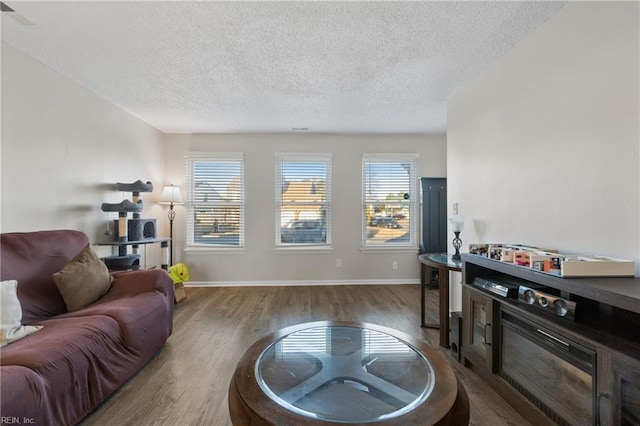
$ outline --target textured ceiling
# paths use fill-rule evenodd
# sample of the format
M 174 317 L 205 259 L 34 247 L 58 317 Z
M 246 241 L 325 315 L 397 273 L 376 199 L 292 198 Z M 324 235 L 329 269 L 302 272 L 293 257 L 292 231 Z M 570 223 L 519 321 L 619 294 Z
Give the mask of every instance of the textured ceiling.
M 26 26 L 2 13 L 2 39 L 164 132 L 284 132 L 302 128 L 312 132 L 366 133 L 440 133 L 446 130 L 446 101 L 469 79 L 501 56 L 560 9 L 565 2 L 272 2 L 154 1 L 28 2 L 7 0 L 6 4 L 35 25 Z

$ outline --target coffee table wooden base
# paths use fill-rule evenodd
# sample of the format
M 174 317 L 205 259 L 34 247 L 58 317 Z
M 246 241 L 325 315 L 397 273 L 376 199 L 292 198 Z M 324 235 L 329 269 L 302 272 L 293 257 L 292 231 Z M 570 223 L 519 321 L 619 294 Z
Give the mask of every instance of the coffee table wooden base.
M 442 355 L 429 346 L 401 332 L 384 327 L 362 323 L 324 321 L 297 325 L 273 333 L 259 340 L 247 350 L 238 364 L 230 383 L 228 400 L 231 419 L 234 426 L 255 425 L 297 425 L 295 426 L 338 424 L 340 421 L 329 421 L 303 416 L 287 409 L 270 398 L 261 388 L 255 376 L 257 361 L 266 348 L 276 341 L 292 333 L 312 327 L 355 327 L 382 332 L 390 335 L 405 342 L 421 353 L 430 363 L 435 375 L 435 384 L 430 395 L 412 410 L 401 415 L 381 421 L 374 421 L 357 424 L 372 424 L 376 426 L 425 425 L 467 425 L 469 420 L 469 401 L 464 387 L 454 374 L 452 369 Z

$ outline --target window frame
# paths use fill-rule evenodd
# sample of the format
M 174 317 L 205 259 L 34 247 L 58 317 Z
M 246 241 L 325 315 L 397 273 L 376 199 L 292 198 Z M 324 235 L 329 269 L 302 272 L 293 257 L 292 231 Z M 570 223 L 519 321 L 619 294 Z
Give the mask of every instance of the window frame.
M 362 234 L 361 251 L 400 250 L 418 250 L 419 194 L 417 161 L 420 156 L 418 153 L 363 153 L 362 158 L 362 187 L 361 208 Z M 367 199 L 368 172 L 367 167 L 369 163 L 407 163 L 410 165 L 408 181 L 409 187 L 409 240 L 405 243 L 390 243 L 387 241 L 380 243 L 376 243 L 368 241 L 368 227 L 367 208 L 369 203 Z
M 245 240 L 244 240 L 246 224 L 245 220 L 246 198 L 245 163 L 244 153 L 240 152 L 190 152 L 185 156 L 186 162 L 186 170 L 187 194 L 185 206 L 186 210 L 186 218 L 185 223 L 186 233 L 185 250 L 190 251 L 208 250 L 221 251 L 231 251 L 235 252 L 244 250 L 245 246 Z M 194 199 L 195 194 L 194 187 L 195 182 L 194 169 L 195 163 L 199 161 L 222 162 L 236 163 L 239 167 L 240 189 L 240 196 L 238 201 L 217 201 L 195 202 Z M 213 207 L 217 206 L 238 208 L 239 221 L 238 228 L 238 245 L 222 244 L 214 244 L 195 242 L 195 211 L 199 206 Z
M 307 250 L 325 250 L 331 248 L 331 217 L 332 205 L 331 200 L 332 186 L 332 153 L 290 152 L 275 152 L 275 218 L 275 233 L 274 240 L 276 249 Z M 291 203 L 285 203 L 282 198 L 283 193 L 282 182 L 283 163 L 293 163 L 295 162 L 312 162 L 323 163 L 326 169 L 325 182 L 325 189 L 326 191 L 324 203 L 325 219 L 325 241 L 317 243 L 309 242 L 297 242 L 283 243 L 281 238 L 282 232 L 282 210 L 285 205 L 295 205 L 295 202 Z

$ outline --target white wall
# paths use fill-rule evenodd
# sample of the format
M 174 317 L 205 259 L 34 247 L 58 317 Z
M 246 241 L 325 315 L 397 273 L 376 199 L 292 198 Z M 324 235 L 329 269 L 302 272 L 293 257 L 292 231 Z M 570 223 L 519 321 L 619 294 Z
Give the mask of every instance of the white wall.
M 155 203 L 162 188 L 164 175 L 163 134 L 84 88 L 5 43 L 2 43 L 2 133 L 1 232 L 11 232 L 66 228 L 80 230 L 88 234 L 92 242 L 103 240 L 106 220 L 117 219 L 117 213 L 103 213 L 100 208 L 102 202 L 118 202 L 131 197 L 131 193 L 120 193 L 115 190 L 115 182 L 132 182 L 138 179 L 153 181 L 155 193 L 142 193 L 141 197 L 145 203 L 143 218 L 164 216 L 164 210 Z M 103 253 L 105 248 L 95 248 Z
M 166 177 L 168 182 L 185 187 L 185 154 L 190 151 L 244 152 L 245 157 L 246 217 L 245 250 L 239 254 L 224 252 L 183 252 L 185 236 L 185 206 L 178 206 L 174 232 L 177 260 L 182 260 L 190 267 L 191 285 L 249 284 L 254 285 L 267 284 L 360 283 L 410 283 L 419 281 L 419 265 L 417 261 L 417 250 L 406 250 L 402 252 L 361 253 L 361 159 L 364 152 L 418 152 L 420 156 L 418 163 L 418 176 L 444 177 L 446 173 L 446 142 L 444 136 L 413 136 L 286 134 L 263 134 L 223 135 L 200 134 L 196 135 L 167 135 L 166 150 Z M 275 152 L 332 152 L 333 187 L 332 192 L 332 245 L 334 250 L 328 253 L 308 252 L 293 253 L 274 250 L 275 196 Z M 342 268 L 336 268 L 336 258 L 342 259 Z M 398 261 L 398 270 L 392 270 L 392 261 Z
M 636 260 L 636 276 L 640 271 L 640 236 L 639 35 L 639 4 L 635 2 L 570 2 L 567 6 L 453 97 L 448 107 L 447 162 L 449 200 L 460 204 L 460 213 L 471 219 L 462 234 L 465 249 L 470 242 L 507 242 L 554 248 L 569 253 L 600 254 Z

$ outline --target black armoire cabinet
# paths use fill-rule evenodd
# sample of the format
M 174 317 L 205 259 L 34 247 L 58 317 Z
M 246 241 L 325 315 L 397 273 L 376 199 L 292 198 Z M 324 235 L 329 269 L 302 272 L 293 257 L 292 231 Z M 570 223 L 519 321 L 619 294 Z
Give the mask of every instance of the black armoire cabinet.
M 447 252 L 447 183 L 446 178 L 440 178 L 420 177 L 421 191 L 421 230 L 420 253 L 442 253 Z

